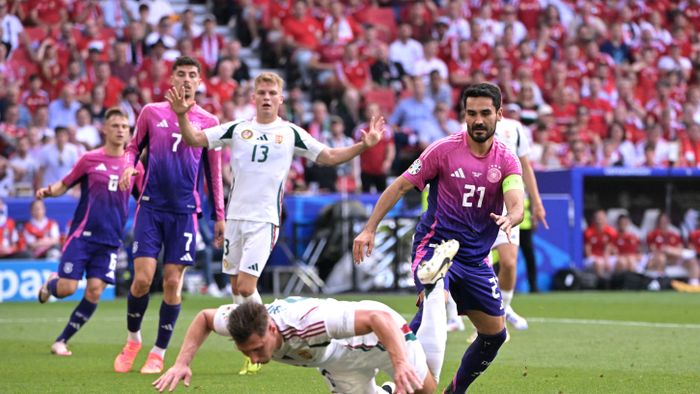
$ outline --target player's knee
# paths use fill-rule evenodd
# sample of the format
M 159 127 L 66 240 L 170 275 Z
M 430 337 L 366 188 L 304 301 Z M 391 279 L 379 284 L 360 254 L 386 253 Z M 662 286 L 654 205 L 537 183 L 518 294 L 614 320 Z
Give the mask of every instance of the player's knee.
M 137 276 L 134 277 L 131 288 L 132 295 L 139 297 L 143 296 L 149 292 L 152 280 L 144 277 Z
M 507 333 L 505 327 L 501 331 L 494 335 L 487 335 L 479 333 L 478 336 L 482 339 L 483 347 L 489 347 L 491 351 L 495 351 L 499 349 L 505 342 L 507 338 Z
M 77 291 L 78 283 L 78 281 L 74 280 L 70 280 L 63 282 L 66 284 L 60 287 L 60 289 L 62 294 L 59 295 L 62 297 L 67 297 L 73 294 Z
M 103 287 L 98 285 L 94 286 L 88 286 L 85 293 L 85 298 L 89 301 L 93 303 L 97 303 L 99 300 L 103 291 Z
M 164 291 L 176 291 L 179 289 L 180 285 L 180 276 L 171 276 L 163 279 L 163 287 Z
M 238 287 L 238 294 L 244 297 L 248 297 L 252 295 L 256 290 L 256 286 L 253 284 L 239 284 Z

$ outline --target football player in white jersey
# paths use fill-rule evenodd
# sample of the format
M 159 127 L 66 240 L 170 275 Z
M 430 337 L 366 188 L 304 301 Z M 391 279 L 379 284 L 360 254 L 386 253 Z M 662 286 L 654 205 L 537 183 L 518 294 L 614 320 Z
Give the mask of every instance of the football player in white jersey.
M 253 301 L 238 305 L 232 304 L 200 311 L 189 327 L 175 364 L 152 384 L 159 391 L 175 389 L 181 379 L 187 387 L 192 377 L 191 363 L 197 351 L 211 331 L 232 338 L 240 351 L 257 363 L 266 363 L 272 360 L 292 365 L 318 368 L 332 393 L 359 394 L 385 393 L 384 389 L 376 386 L 375 377 L 380 370 L 395 378 L 392 393 L 432 393 L 436 390 L 446 347 L 446 320 L 444 304 L 444 277 L 459 247 L 457 241 L 450 241 L 437 247 L 432 258 L 421 263 L 418 269 L 418 279 L 427 287 L 421 328 L 414 334 L 403 317 L 384 304 L 374 301 L 349 302 L 326 299 L 293 297 L 275 301 L 266 307 Z
M 223 272 L 231 276 L 234 303 L 239 304 L 249 300 L 262 303 L 257 287 L 257 281 L 277 240 L 285 182 L 294 156 L 299 155 L 322 165 L 337 165 L 350 160 L 378 143 L 381 139 L 384 122 L 382 117 L 372 118 L 368 132 L 364 133 L 360 142 L 348 147 L 330 148 L 314 139 L 301 127 L 279 118 L 278 111 L 283 101 L 284 80 L 275 73 L 265 72 L 255 78 L 253 97 L 256 107 L 256 114 L 253 119 L 237 120 L 204 130 L 199 130 L 192 126 L 186 115 L 195 102 L 185 99 L 183 92 L 172 89 L 165 95 L 176 114 L 183 138 L 189 146 L 198 147 L 219 148 L 227 144 L 231 146 L 231 165 L 234 178 L 229 197 L 226 219 L 223 266 Z M 255 372 L 260 368 L 246 363 L 241 373 Z
M 531 144 L 529 134 L 522 123 L 514 119 L 504 118 L 497 123 L 495 135 L 497 139 L 503 143 L 518 157 L 522 167 L 524 183 L 531 202 L 533 223 L 541 222 L 545 228 L 549 228 L 546 219 L 546 212 L 541 200 L 534 173 L 528 158 Z M 511 306 L 516 280 L 518 249 L 520 242 L 519 226 L 515 226 L 511 230 L 509 240 L 504 231 L 499 233 L 492 247 L 499 255 L 499 271 L 498 278 L 505 310 L 506 319 L 516 330 L 523 330 L 528 328 L 527 320 L 516 313 Z M 448 307 L 448 321 L 456 321 L 455 316 L 451 316 L 456 309 Z M 455 302 L 450 299 L 450 303 Z

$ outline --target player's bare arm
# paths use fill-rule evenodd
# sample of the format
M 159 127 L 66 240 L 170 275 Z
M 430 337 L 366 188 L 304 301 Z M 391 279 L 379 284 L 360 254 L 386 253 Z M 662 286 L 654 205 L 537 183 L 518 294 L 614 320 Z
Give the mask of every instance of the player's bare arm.
M 205 134 L 200 130 L 198 130 L 192 125 L 186 115 L 195 104 L 194 98 L 188 99 L 185 94 L 185 90 L 183 86 L 179 91 L 174 87 L 171 87 L 166 93 L 165 98 L 170 104 L 172 110 L 177 115 L 179 127 L 184 140 L 189 145 L 193 147 L 208 147 L 208 141 Z
M 190 325 L 188 329 L 180 351 L 174 365 L 156 380 L 152 384 L 159 392 L 163 392 L 166 388 L 172 392 L 177 386 L 181 379 L 188 388 L 192 375 L 190 365 L 196 353 L 213 329 L 214 325 L 213 320 L 217 309 L 205 309 L 198 313 Z
M 38 189 L 35 195 L 36 199 L 42 199 L 46 197 L 55 197 L 63 195 L 67 192 L 68 188 L 64 183 L 60 180 L 52 184 L 47 187 Z
M 362 136 L 361 141 L 349 147 L 331 148 L 324 149 L 319 155 L 316 161 L 318 164 L 332 166 L 344 163 L 359 155 L 367 149 L 376 145 L 381 139 L 385 123 L 385 119 L 381 116 L 377 117 L 373 117 L 370 121 L 370 127 L 368 131 L 362 131 Z
M 412 365 L 408 361 L 405 346 L 405 341 L 401 332 L 390 314 L 384 311 L 374 310 L 357 310 L 355 313 L 355 335 L 362 335 L 374 333 L 385 348 L 389 354 L 394 368 L 394 381 L 398 393 L 406 392 L 411 393 L 422 388 L 423 384 Z
M 519 157 L 523 173 L 523 179 L 527 191 L 531 200 L 532 214 L 533 224 L 536 225 L 541 222 L 546 229 L 550 229 L 546 220 L 546 211 L 543 205 L 540 195 L 534 172 L 527 156 Z
M 409 191 L 414 188 L 413 184 L 400 175 L 382 194 L 376 204 L 374 209 L 363 230 L 355 239 L 353 245 L 353 258 L 356 263 L 361 263 L 365 256 L 370 256 L 374 246 L 374 237 L 379 223 L 397 202 L 401 198 Z
M 510 243 L 510 236 L 511 228 L 521 223 L 524 215 L 524 191 L 521 189 L 510 189 L 504 193 L 504 197 L 506 208 L 506 214 L 500 215 L 493 213 L 490 214 L 491 219 L 499 226 L 500 230 L 505 232 Z

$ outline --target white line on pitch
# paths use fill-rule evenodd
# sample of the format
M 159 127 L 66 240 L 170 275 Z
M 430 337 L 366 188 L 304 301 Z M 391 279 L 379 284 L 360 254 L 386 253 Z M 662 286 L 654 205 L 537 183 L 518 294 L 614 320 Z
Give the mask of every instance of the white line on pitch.
M 66 317 L 44 318 L 0 318 L 0 324 L 20 324 L 43 323 L 66 322 L 70 316 L 68 315 L 64 316 Z M 126 317 L 106 317 L 104 318 L 96 317 L 95 320 L 105 322 L 122 322 L 126 321 Z M 142 320 L 147 321 L 154 321 L 157 319 L 154 317 L 146 317 Z

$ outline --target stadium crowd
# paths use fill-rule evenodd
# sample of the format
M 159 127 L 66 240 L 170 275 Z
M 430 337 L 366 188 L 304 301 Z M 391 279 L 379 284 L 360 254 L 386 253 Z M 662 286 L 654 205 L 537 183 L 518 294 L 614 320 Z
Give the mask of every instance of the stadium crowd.
M 195 15 L 194 8 L 176 12 L 168 1 L 94 0 L 0 0 L 0 197 L 33 195 L 36 190 L 60 180 L 85 152 L 102 144 L 101 123 L 108 107 L 119 106 L 128 114 L 131 127 L 144 104 L 164 100 L 173 60 L 181 54 L 199 59 L 206 77 L 197 98 L 199 104 L 225 122 L 255 115 L 251 100 L 252 56 L 259 56 L 263 67 L 282 69 L 288 84 L 281 116 L 305 127 L 315 138 L 331 147 L 346 146 L 358 139 L 372 114 L 385 114 L 389 123 L 381 143 L 364 153 L 358 161 L 338 168 L 318 167 L 298 159 L 291 170 L 286 191 L 383 191 L 388 177 L 401 173 L 429 143 L 461 130 L 459 96 L 464 86 L 484 80 L 498 84 L 504 93 L 505 116 L 521 120 L 531 131 L 533 146 L 531 160 L 535 169 L 544 170 L 584 166 L 607 167 L 700 167 L 700 0 L 660 1 L 521 0 L 507 1 L 453 0 L 400 1 L 378 0 L 213 0 L 212 14 Z M 40 226 L 51 240 L 29 248 L 25 228 L 19 232 L 4 209 L 2 251 L 45 253 L 55 244 L 56 223 L 32 214 L 32 228 Z M 224 188 L 228 190 L 232 177 L 229 165 L 224 165 Z M 224 151 L 225 164 L 231 153 Z

